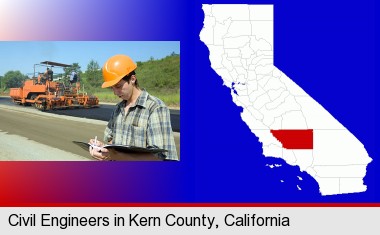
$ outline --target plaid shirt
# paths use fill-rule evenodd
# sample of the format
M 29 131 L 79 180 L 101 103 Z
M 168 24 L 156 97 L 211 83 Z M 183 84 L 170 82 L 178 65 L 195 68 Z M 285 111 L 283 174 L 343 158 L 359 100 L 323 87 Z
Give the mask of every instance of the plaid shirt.
M 169 152 L 159 153 L 158 156 L 167 160 L 178 160 L 171 124 L 169 110 L 161 100 L 153 96 L 149 95 L 147 91 L 143 90 L 136 101 L 135 105 L 130 107 L 127 113 L 125 113 L 126 100 L 118 103 L 104 132 L 104 141 L 108 142 L 112 141 L 113 144 L 118 144 L 142 147 L 153 147 L 167 150 Z

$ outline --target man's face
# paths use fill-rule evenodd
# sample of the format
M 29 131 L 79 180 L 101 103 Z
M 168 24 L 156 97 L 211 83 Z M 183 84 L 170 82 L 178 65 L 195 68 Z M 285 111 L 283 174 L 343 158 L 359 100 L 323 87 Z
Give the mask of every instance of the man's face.
M 120 80 L 118 83 L 111 87 L 115 95 L 124 100 L 127 100 L 131 99 L 132 91 L 133 87 L 130 81 L 129 83 L 124 80 Z

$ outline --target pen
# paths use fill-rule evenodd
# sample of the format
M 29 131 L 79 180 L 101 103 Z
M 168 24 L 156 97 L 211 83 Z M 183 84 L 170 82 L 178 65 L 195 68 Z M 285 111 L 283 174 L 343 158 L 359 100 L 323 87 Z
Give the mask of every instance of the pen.
M 99 153 L 101 150 L 100 151 L 101 147 L 98 146 L 97 143 L 97 136 L 95 136 L 94 143 L 91 145 L 92 147 L 97 149 Z

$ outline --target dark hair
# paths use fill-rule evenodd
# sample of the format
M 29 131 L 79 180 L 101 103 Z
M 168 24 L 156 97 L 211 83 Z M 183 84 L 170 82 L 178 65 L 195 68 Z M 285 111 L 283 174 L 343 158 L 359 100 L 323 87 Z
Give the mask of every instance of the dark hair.
M 122 80 L 126 81 L 129 85 L 129 83 L 131 78 L 131 76 L 136 74 L 135 71 L 133 71 L 131 72 L 122 78 Z M 138 80 L 136 79 L 134 84 L 135 84 L 136 87 L 139 88 Z

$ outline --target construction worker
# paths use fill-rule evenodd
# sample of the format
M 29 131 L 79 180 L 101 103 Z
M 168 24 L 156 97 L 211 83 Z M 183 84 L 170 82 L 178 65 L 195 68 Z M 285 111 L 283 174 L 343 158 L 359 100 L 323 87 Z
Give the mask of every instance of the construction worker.
M 39 85 L 44 84 L 46 83 L 46 78 L 44 74 L 42 73 L 40 73 L 37 79 L 37 84 L 41 84 Z
M 76 72 L 76 71 L 73 70 L 71 73 L 69 83 L 70 81 L 70 85 L 72 85 L 72 84 L 77 82 L 78 78 L 78 76 Z
M 169 108 L 159 99 L 151 95 L 144 89 L 140 88 L 135 71 L 137 66 L 130 57 L 123 55 L 115 55 L 108 59 L 105 63 L 102 70 L 104 82 L 102 88 L 110 87 L 113 91 L 122 101 L 116 105 L 116 108 L 112 114 L 104 133 L 104 141 L 111 144 L 126 145 L 147 148 L 158 148 L 167 150 L 167 152 L 152 154 L 135 154 L 118 152 L 112 149 L 100 148 L 94 148 L 90 147 L 90 153 L 95 159 L 104 160 L 112 159 L 114 155 L 124 155 L 126 160 L 178 160 L 171 124 Z M 90 144 L 102 147 L 105 143 L 91 139 Z
M 48 66 L 44 74 L 45 79 L 43 80 L 48 81 L 53 81 L 53 72 Z

